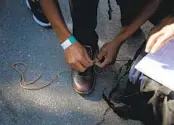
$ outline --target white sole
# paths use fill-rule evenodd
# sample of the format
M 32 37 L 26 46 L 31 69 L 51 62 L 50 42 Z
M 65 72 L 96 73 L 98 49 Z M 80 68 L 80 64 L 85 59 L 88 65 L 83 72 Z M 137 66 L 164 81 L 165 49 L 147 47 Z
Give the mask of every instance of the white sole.
M 28 1 L 29 0 L 25 0 L 25 2 L 28 8 L 31 10 L 31 7 Z
M 39 25 L 43 27 L 48 27 L 52 25 L 49 23 L 44 23 L 40 21 L 33 15 L 33 18 L 35 22 Z
M 52 25 L 49 23 L 44 23 L 40 21 L 33 15 L 33 18 L 35 22 L 39 25 L 43 27 L 48 27 Z M 25 0 L 25 2 L 29 10 L 30 9 L 31 11 L 31 7 L 29 3 L 29 0 Z

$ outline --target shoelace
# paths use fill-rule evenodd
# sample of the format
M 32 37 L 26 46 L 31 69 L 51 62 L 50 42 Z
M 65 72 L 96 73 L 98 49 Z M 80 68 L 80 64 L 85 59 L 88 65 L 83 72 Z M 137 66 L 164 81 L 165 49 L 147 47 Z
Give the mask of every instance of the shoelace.
M 21 62 L 18 62 L 12 65 L 12 67 L 19 73 L 20 77 L 20 87 L 24 89 L 31 90 L 39 90 L 45 88 L 49 86 L 62 74 L 66 72 L 67 72 L 71 71 L 68 69 L 60 72 L 55 75 L 51 80 L 51 81 L 44 85 L 38 86 L 39 87 L 34 86 L 30 86 L 34 84 L 41 78 L 42 74 L 39 75 L 35 80 L 28 82 L 26 81 L 24 75 L 28 68 L 28 67 L 25 63 Z M 21 65 L 25 66 L 25 69 L 22 71 L 20 71 L 17 67 L 17 65 Z

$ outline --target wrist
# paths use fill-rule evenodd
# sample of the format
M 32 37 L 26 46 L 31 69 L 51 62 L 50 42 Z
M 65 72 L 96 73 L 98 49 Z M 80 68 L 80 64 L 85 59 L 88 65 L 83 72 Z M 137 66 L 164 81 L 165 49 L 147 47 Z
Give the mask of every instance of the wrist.
M 62 43 L 66 40 L 72 35 L 71 32 L 66 29 L 61 29 L 63 30 L 55 30 L 58 38 L 60 41 L 60 43 Z
M 119 46 L 123 44 L 127 37 L 125 36 L 127 35 L 126 30 L 123 29 L 118 35 L 117 34 L 113 40 L 113 41 L 117 47 L 118 46 Z
M 118 48 L 119 47 L 125 42 L 116 41 L 118 40 L 113 40 L 112 42 L 114 47 Z
M 65 41 L 61 43 L 62 48 L 65 50 L 68 48 L 72 45 L 76 43 L 77 42 L 76 38 L 72 35 L 68 37 Z

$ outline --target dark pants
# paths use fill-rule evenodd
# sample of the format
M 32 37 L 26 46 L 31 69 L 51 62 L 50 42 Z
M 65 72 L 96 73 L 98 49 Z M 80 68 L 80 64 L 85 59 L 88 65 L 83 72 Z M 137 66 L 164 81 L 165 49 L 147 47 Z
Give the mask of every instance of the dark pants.
M 138 15 L 147 4 L 147 3 L 152 0 L 116 0 L 118 5 L 120 6 L 121 16 L 121 20 L 122 26 L 128 25 L 128 24 L 132 23 L 132 22 Z M 174 7 L 174 0 L 163 0 L 160 5 L 158 9 L 155 13 L 149 20 L 152 24 L 156 25 L 157 24 L 164 18 L 170 14 L 171 14 Z
M 94 51 L 98 45 L 98 36 L 95 30 L 97 25 L 97 11 L 99 0 L 70 0 L 71 16 L 72 16 L 73 26 L 73 34 L 80 43 L 84 45 L 88 45 L 92 47 Z

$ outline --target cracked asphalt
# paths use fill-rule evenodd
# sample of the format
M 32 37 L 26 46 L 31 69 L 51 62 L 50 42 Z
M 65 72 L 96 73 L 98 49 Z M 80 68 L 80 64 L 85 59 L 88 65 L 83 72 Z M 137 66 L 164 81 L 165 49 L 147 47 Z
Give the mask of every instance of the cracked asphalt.
M 42 90 L 31 91 L 22 89 L 19 85 L 20 79 L 19 74 L 12 68 L 12 64 L 19 62 L 23 62 L 28 65 L 28 69 L 24 76 L 28 80 L 32 80 L 42 73 L 42 77 L 37 84 L 45 84 L 49 82 L 53 76 L 57 73 L 67 69 L 69 69 L 64 60 L 64 53 L 54 32 L 50 29 L 45 29 L 40 27 L 33 21 L 31 12 L 26 7 L 24 0 L 1 0 L 0 5 L 0 62 L 0 125 L 94 125 L 102 120 L 103 114 L 108 107 L 106 103 L 102 99 L 102 91 L 106 88 L 109 90 L 111 86 L 115 84 L 112 80 L 115 75 L 113 72 L 105 72 L 99 75 L 97 79 L 97 84 L 94 93 L 93 93 L 87 97 L 83 97 L 79 95 L 72 89 L 71 82 L 70 72 L 67 72 L 61 75 L 53 84 Z M 115 35 L 120 30 L 120 14 L 118 6 L 116 4 L 115 0 L 111 0 L 113 11 L 113 19 L 109 22 L 107 13 L 108 9 L 107 2 L 106 0 L 100 0 L 100 3 L 98 11 L 98 24 L 97 31 L 100 37 L 99 45 L 101 46 Z M 141 121 L 125 120 L 120 118 L 110 110 L 109 110 L 105 116 L 105 120 L 101 125 L 141 125 Z M 118 57 L 121 58 L 128 58 L 132 56 L 137 45 L 127 43 L 122 48 Z M 70 29 L 72 29 L 71 18 L 69 13 L 68 0 L 61 0 L 60 3 L 66 22 Z M 116 70 L 119 64 L 115 64 L 115 68 Z

